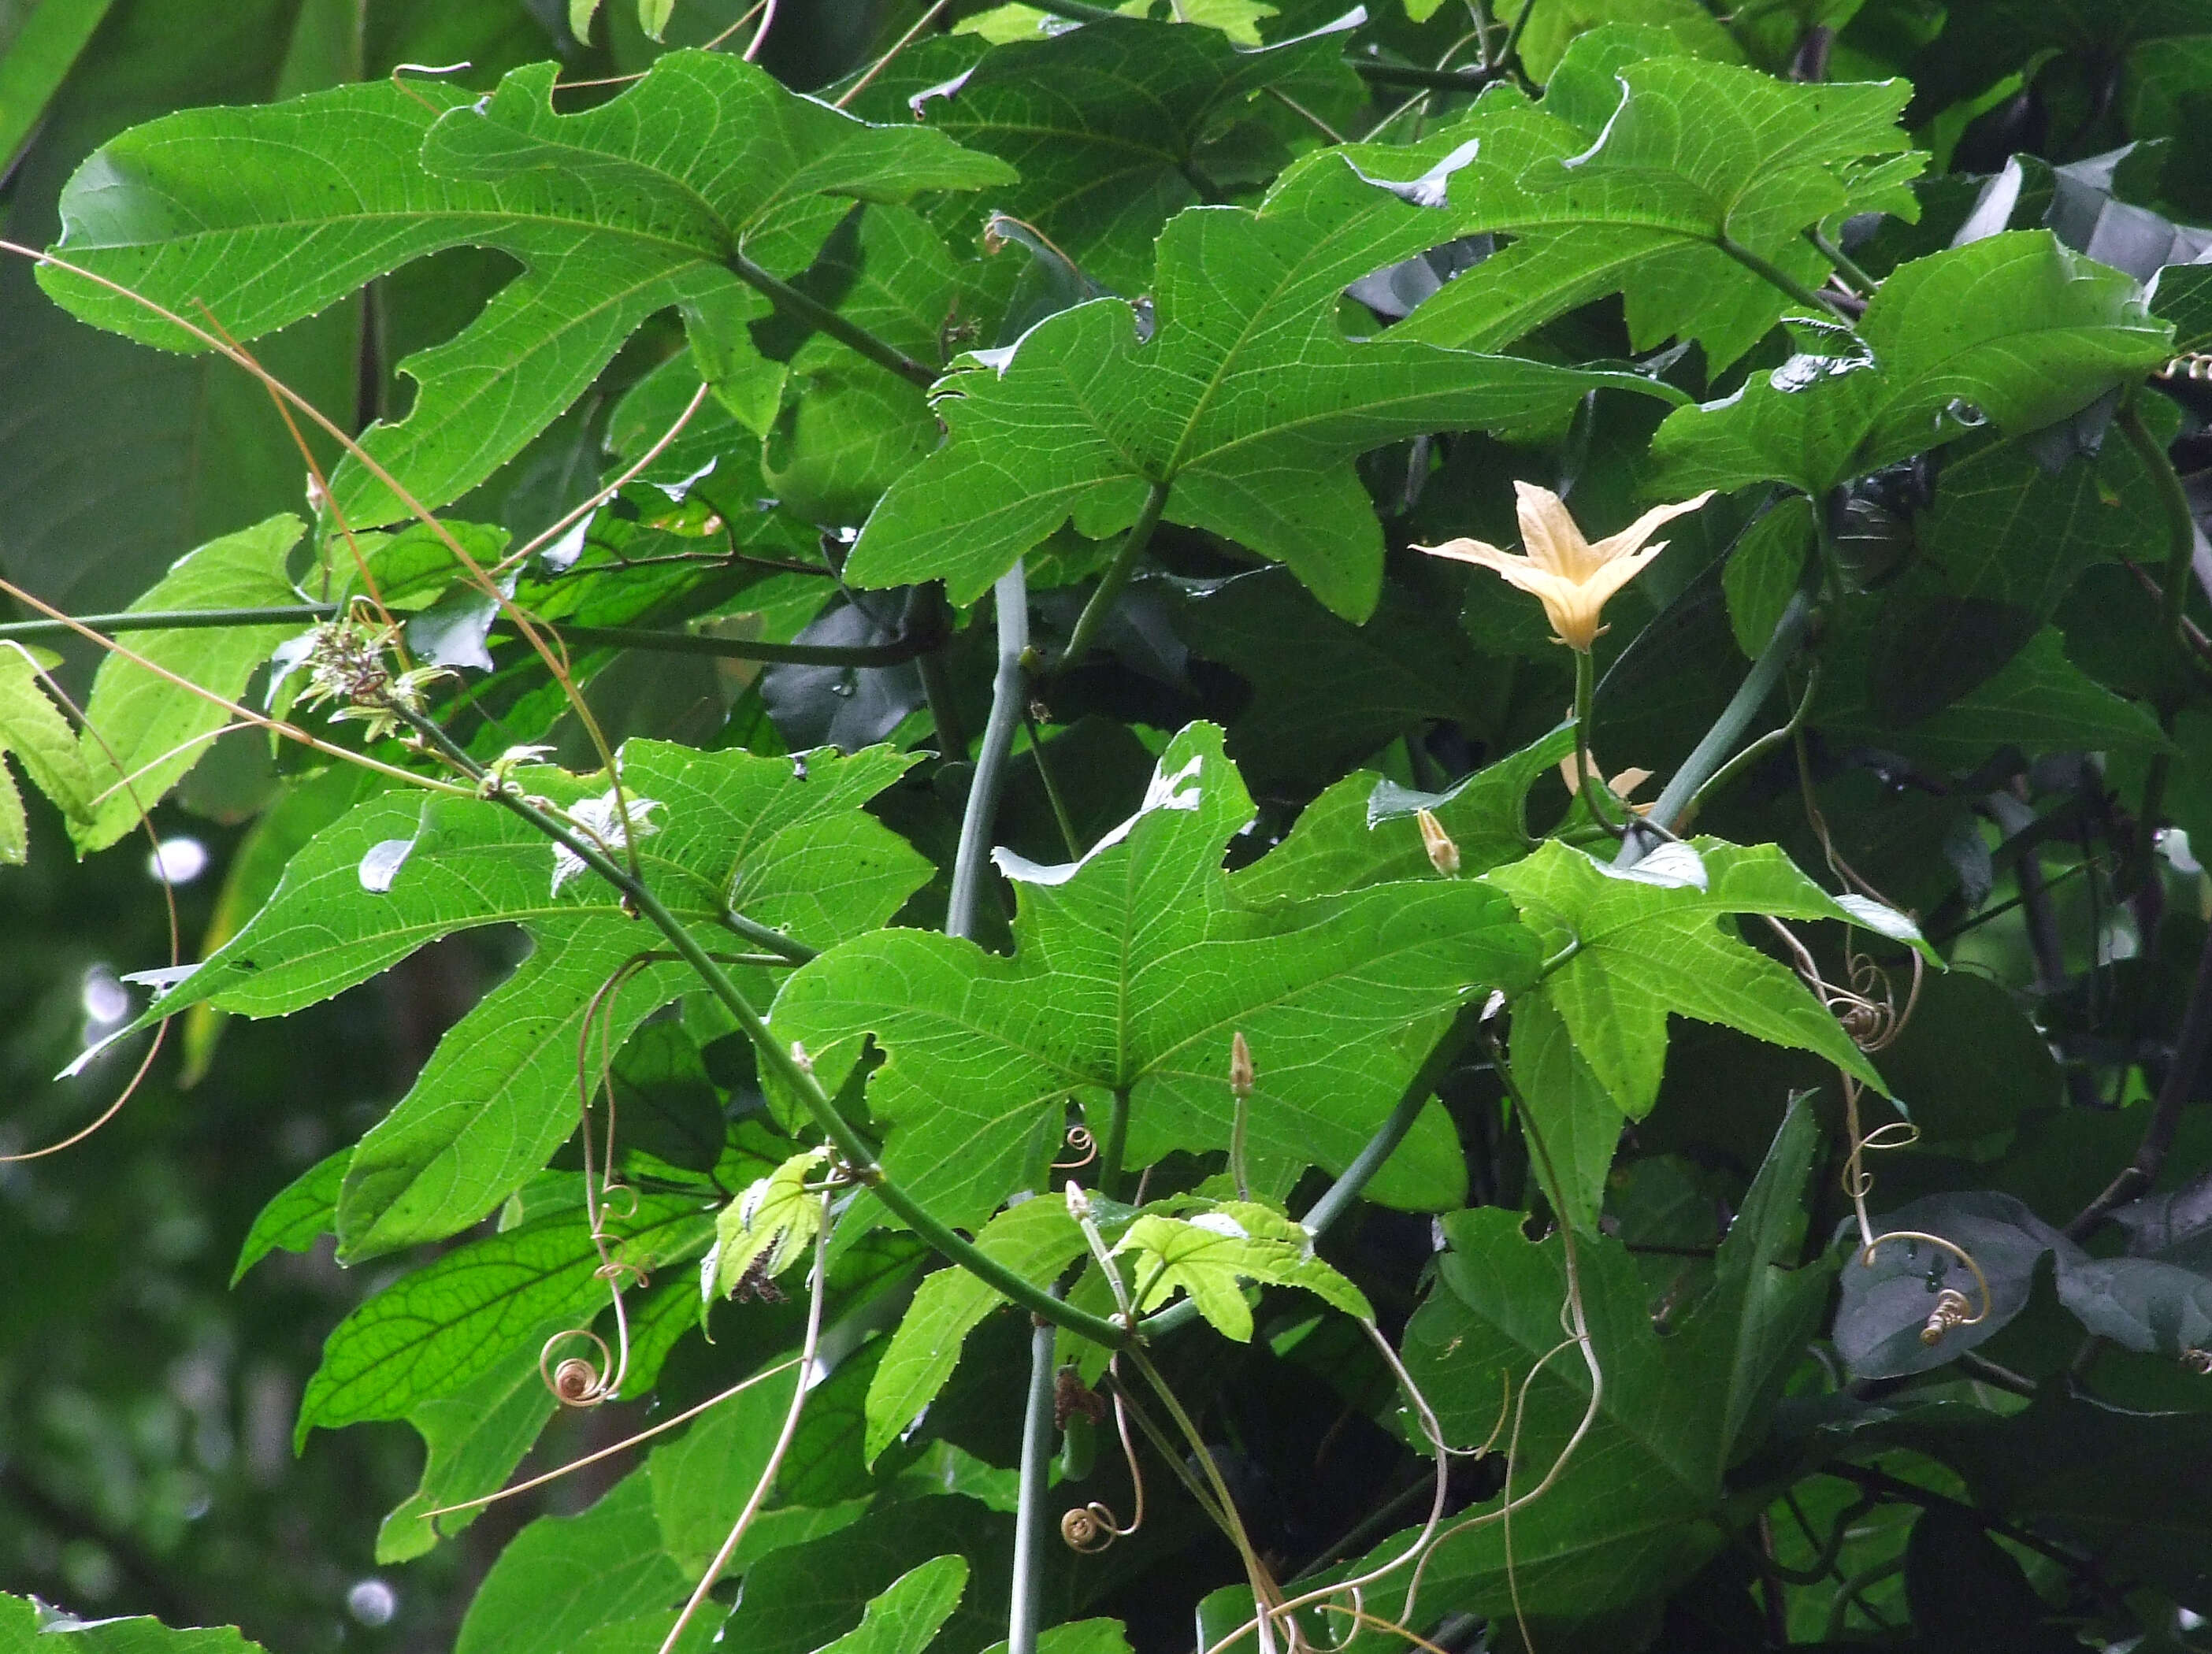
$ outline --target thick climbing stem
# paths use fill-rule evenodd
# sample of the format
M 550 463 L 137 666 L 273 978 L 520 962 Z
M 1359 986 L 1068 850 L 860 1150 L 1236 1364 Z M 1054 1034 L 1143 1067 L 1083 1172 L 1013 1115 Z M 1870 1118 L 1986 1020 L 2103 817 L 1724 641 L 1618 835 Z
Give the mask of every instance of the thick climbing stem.
M 1045 1512 L 1054 1430 L 1056 1329 L 1040 1319 L 1034 1323 L 1030 1356 L 1031 1369 L 1024 1419 L 1008 1637 L 1008 1654 L 1036 1654 L 1042 1609 L 1046 1527 Z
M 1777 686 L 1786 666 L 1796 655 L 1809 630 L 1815 605 L 1812 593 L 1802 586 L 1787 603 L 1771 637 L 1734 696 L 1669 781 L 1642 825 L 1633 823 L 1616 859 L 1616 866 L 1632 866 L 1655 848 L 1659 832 L 1671 832 L 1688 803 L 1721 768 Z
M 973 937 L 976 908 L 984 881 L 992 830 L 1014 734 L 1021 723 L 1029 689 L 1024 660 L 1028 649 L 1028 608 L 1024 568 L 1020 559 L 997 583 L 994 595 L 997 611 L 998 660 L 990 712 L 965 803 L 953 868 L 945 929 L 949 935 Z
M 1094 642 L 1113 608 L 1131 578 L 1158 526 L 1170 491 L 1168 482 L 1153 483 L 1126 538 L 1079 617 L 1075 628 L 1054 669 L 1062 672 L 1078 664 Z

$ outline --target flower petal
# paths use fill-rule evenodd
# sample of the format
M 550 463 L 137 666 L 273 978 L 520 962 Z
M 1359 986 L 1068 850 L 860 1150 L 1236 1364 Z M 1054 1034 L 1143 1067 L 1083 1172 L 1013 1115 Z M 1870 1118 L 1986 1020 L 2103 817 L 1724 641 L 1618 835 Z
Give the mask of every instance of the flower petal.
M 1689 500 L 1652 508 L 1620 532 L 1597 543 L 1591 548 L 1600 561 L 1607 562 L 1638 551 L 1656 529 L 1668 521 L 1701 508 L 1712 497 L 1713 490 L 1708 490 Z M 1661 548 L 1654 547 L 1653 555 Z
M 1516 511 L 1530 560 L 1548 571 L 1576 581 L 1584 577 L 1599 562 L 1561 498 L 1553 491 L 1516 479 Z
M 1467 538 L 1458 538 L 1434 546 L 1418 545 L 1413 548 L 1426 554 L 1492 568 L 1500 568 L 1504 562 L 1518 562 L 1525 560 L 1487 543 Z

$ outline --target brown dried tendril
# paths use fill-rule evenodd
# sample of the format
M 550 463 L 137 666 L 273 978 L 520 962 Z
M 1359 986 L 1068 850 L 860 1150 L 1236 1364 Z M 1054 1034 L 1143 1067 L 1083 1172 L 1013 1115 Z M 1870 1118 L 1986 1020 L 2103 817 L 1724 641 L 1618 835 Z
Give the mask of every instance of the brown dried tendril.
M 574 1329 L 554 1334 L 542 1347 L 539 1365 L 541 1378 L 561 1405 L 578 1408 L 591 1408 L 611 1398 L 617 1386 L 610 1381 L 613 1358 L 605 1341 L 587 1329 Z M 598 1363 L 577 1354 L 553 1362 L 556 1350 L 566 1341 L 579 1338 L 586 1340 L 598 1350 Z

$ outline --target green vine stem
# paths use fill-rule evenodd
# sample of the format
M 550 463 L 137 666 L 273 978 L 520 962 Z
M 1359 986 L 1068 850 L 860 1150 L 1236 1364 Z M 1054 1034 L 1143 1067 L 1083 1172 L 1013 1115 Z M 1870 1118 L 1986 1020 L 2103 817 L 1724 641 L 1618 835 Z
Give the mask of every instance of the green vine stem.
M 1125 539 L 1079 615 L 1073 633 L 1054 670 L 1063 672 L 1079 662 L 1094 643 L 1113 607 L 1127 584 L 1159 521 L 1170 490 L 1169 482 L 1153 483 Z
M 1769 640 L 1739 689 L 1662 791 L 1658 800 L 1641 823 L 1632 823 L 1615 860 L 1616 867 L 1632 867 L 1656 847 L 1659 833 L 1670 831 L 1692 799 L 1719 770 L 1778 684 L 1787 665 L 1794 659 L 1810 629 L 1815 606 L 1813 594 L 1801 585 L 1785 606 Z
M 647 628 L 562 625 L 540 622 L 538 625 L 567 642 L 784 664 L 872 667 L 900 664 L 935 649 L 944 641 L 938 632 L 924 629 L 882 645 L 839 647 L 720 638 L 700 634 Z M 33 641 L 70 635 L 81 627 L 111 633 L 147 630 L 186 630 L 327 621 L 341 613 L 341 605 L 304 603 L 246 608 L 130 611 L 0 623 L 0 641 Z
M 1809 287 L 1774 264 L 1723 234 L 1714 242 L 1719 251 L 1790 297 L 1826 316 L 1848 321 L 1851 319 L 1834 300 Z
M 1042 1614 L 1046 1531 L 1045 1511 L 1053 1450 L 1055 1380 L 1055 1328 L 1040 1318 L 1034 1323 L 1030 1355 L 1031 1369 L 1024 1417 L 1008 1635 L 1008 1654 L 1036 1654 Z
M 653 924 L 732 1014 L 755 1046 L 764 1068 L 800 1100 L 836 1146 L 854 1182 L 866 1187 L 924 1243 L 1021 1307 L 1105 1347 L 1121 1349 L 1131 1344 L 1131 1331 L 1115 1322 L 1063 1303 L 1020 1274 L 984 1253 L 921 1205 L 883 1172 L 873 1147 L 851 1122 L 817 1079 L 801 1050 L 779 1041 L 744 993 L 647 885 L 606 855 L 600 848 L 517 794 L 503 788 L 488 788 L 485 796 L 527 821 L 617 889 L 637 913 Z M 430 719 L 395 706 L 397 715 L 481 782 L 489 778 L 483 766 L 453 744 Z
M 995 586 L 998 658 L 991 707 L 964 806 L 951 877 L 945 929 L 948 935 L 973 939 L 977 904 L 984 885 L 990 838 L 1015 732 L 1020 726 L 1028 693 L 1027 672 L 1023 661 L 1029 648 L 1027 592 L 1024 563 L 1019 558 Z
M 1804 232 L 1808 240 L 1857 291 L 1863 298 L 1870 298 L 1881 283 L 1847 254 L 1839 246 L 1820 232 L 1818 228 L 1809 228 Z

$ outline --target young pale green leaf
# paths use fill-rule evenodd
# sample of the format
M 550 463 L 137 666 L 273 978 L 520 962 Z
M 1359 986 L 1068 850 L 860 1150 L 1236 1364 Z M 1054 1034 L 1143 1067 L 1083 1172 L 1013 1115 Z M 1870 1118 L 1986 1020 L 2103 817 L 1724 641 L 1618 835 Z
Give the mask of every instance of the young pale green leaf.
M 795 973 L 778 997 L 772 1019 L 780 1037 L 801 1041 L 830 1084 L 850 1069 L 872 1034 L 888 1055 L 868 1085 L 871 1111 L 894 1127 L 885 1149 L 886 1171 L 948 1222 L 975 1226 L 1018 1185 L 1026 1146 L 1048 1114 L 1079 1097 L 1101 1142 L 1112 1097 L 1127 1098 L 1127 1164 L 1145 1164 L 1171 1151 L 1224 1148 L 1236 1112 L 1226 1079 L 1232 1034 L 1244 1033 L 1258 1069 L 1249 1107 L 1249 1146 L 1255 1165 L 1344 1168 L 1379 1126 L 1450 1017 L 1471 995 L 1532 981 L 1536 946 L 1498 893 L 1477 882 L 1427 879 L 1304 902 L 1245 905 L 1219 867 L 1224 845 L 1253 818 L 1252 804 L 1212 724 L 1194 724 L 1168 744 L 1142 812 L 1074 865 L 1045 869 L 1000 853 L 1019 894 L 1011 958 L 938 934 L 889 929 L 840 946 Z M 1370 1193 L 1394 1200 L 1389 1168 Z
M 401 364 L 419 387 L 407 418 L 374 429 L 362 446 L 426 507 L 441 506 L 491 473 L 576 398 L 647 318 L 673 305 L 763 316 L 769 308 L 731 273 L 739 258 L 785 279 L 803 269 L 848 204 L 1010 181 L 1003 161 L 968 153 L 928 129 L 872 126 L 786 89 L 763 70 L 729 54 L 682 50 L 661 55 L 641 82 L 610 102 L 564 116 L 551 107 L 557 64 L 518 69 L 486 100 L 431 80 L 372 81 L 267 107 L 186 111 L 122 134 L 88 160 L 63 197 L 62 257 L 195 318 L 204 303 L 231 337 L 246 341 L 324 308 L 374 277 L 461 243 L 499 248 L 526 267 L 460 335 Z M 46 268 L 46 290 L 85 320 L 170 350 L 203 348 L 177 328 L 87 280 Z M 403 502 L 351 459 L 332 478 L 334 502 L 356 526 L 404 516 Z
M 1450 220 L 1456 234 L 1510 235 L 1511 243 L 1449 282 L 1395 331 L 1438 344 L 1493 350 L 1590 300 L 1617 290 L 1624 294 L 1632 343 L 1641 350 L 1677 336 L 1703 343 L 1716 368 L 1727 366 L 1765 335 L 1782 315 L 1812 309 L 1757 266 L 1771 266 L 1802 289 L 1818 287 L 1829 267 L 1802 232 L 1837 216 L 1877 210 L 1916 217 L 1918 207 L 1905 184 L 1923 163 L 1897 123 L 1911 89 L 1902 80 L 1873 84 L 1792 84 L 1747 69 L 1667 55 L 1635 62 L 1659 42 L 1650 30 L 1604 29 L 1586 35 L 1569 49 L 1540 105 L 1489 97 L 1451 136 L 1480 145 L 1474 158 L 1450 179 Z
M 1389 339 L 1355 344 L 1337 323 L 1338 295 L 1349 281 L 1439 240 L 1442 223 L 1425 206 L 1471 151 L 1430 143 L 1370 162 L 1424 175 L 1379 188 L 1337 154 L 1316 155 L 1287 171 L 1259 210 L 1195 207 L 1177 216 L 1158 240 L 1153 334 L 1146 340 L 1130 305 L 1106 299 L 1077 306 L 1041 322 L 1006 353 L 975 359 L 942 383 L 939 408 L 951 433 L 947 444 L 896 483 L 866 525 L 844 571 L 854 583 L 879 587 L 944 577 L 956 601 L 973 601 L 1021 556 L 1067 521 L 1094 539 L 1131 526 L 1152 489 L 1165 490 L 1165 519 L 1226 537 L 1289 567 L 1334 611 L 1364 620 L 1380 596 L 1382 541 L 1371 503 L 1350 461 L 1360 453 L 1408 435 L 1538 420 L 1606 386 L 1664 397 L 1667 388 L 1633 374 L 1582 372 L 1510 358 L 1482 357 Z
M 966 1270 L 955 1268 L 937 1271 L 924 1280 L 895 1332 L 867 1392 L 866 1457 L 870 1463 L 913 1422 L 953 1376 L 967 1335 L 1006 1299 Z M 1086 1250 L 1084 1236 L 1060 1199 L 1048 1195 L 1024 1201 L 994 1218 L 975 1237 L 979 1250 L 1036 1283 L 1048 1284 Z
M 1249 1201 L 1228 1201 L 1188 1218 L 1147 1213 L 1136 1219 L 1114 1250 L 1114 1256 L 1128 1259 L 1125 1272 L 1134 1282 L 1139 1315 L 1161 1308 L 1180 1292 L 1188 1292 L 1206 1320 L 1225 1336 L 1249 1343 L 1254 1330 L 1250 1308 L 1243 1295 L 1244 1282 L 1296 1286 L 1314 1293 L 1337 1309 L 1361 1319 L 1371 1319 L 1374 1312 L 1359 1289 L 1312 1252 L 1311 1238 L 1297 1222 L 1266 1206 Z
M 1880 1090 L 1884 1082 L 1819 1001 L 1790 970 L 1726 932 L 1723 919 L 1739 913 L 1843 921 L 1923 944 L 1902 915 L 1846 907 L 1815 885 L 1776 846 L 1741 847 L 1704 838 L 1664 848 L 1633 868 L 1620 870 L 1553 840 L 1529 857 L 1486 876 L 1515 897 L 1528 922 L 1544 932 L 1554 953 L 1569 952 L 1536 990 L 1560 1014 L 1578 1055 L 1628 1118 L 1642 1118 L 1657 1098 L 1670 1013 L 1733 1026 L 1772 1043 L 1813 1051 Z
M 1789 1113 L 1717 1258 L 1712 1287 L 1662 1338 L 1653 1328 L 1645 1286 L 1631 1254 L 1611 1240 L 1577 1242 L 1584 1310 L 1605 1383 L 1594 1422 L 1551 1490 L 1514 1514 L 1509 1532 L 1497 1521 L 1468 1528 L 1436 1547 L 1419 1592 L 1421 1611 L 1510 1614 L 1516 1599 L 1540 1645 L 1569 1645 L 1577 1626 L 1668 1593 L 1696 1572 L 1721 1541 L 1712 1518 L 1725 1494 L 1724 1471 L 1758 1438 L 1784 1372 L 1814 1329 L 1830 1282 L 1825 1266 L 1784 1271 L 1803 1227 L 1800 1202 L 1820 1128 L 1802 1102 Z M 1530 1245 L 1514 1212 L 1480 1207 L 1449 1217 L 1439 1284 L 1407 1329 L 1405 1359 L 1456 1446 L 1480 1443 L 1498 1422 L 1501 1397 L 1518 1385 L 1516 1467 L 1508 1491 L 1524 1494 L 1552 1467 L 1589 1407 L 1590 1377 L 1577 1351 L 1560 1348 L 1560 1308 L 1567 1288 L 1559 1235 Z M 1376 1560 L 1403 1550 L 1401 1535 L 1378 1547 Z M 1370 1590 L 1370 1611 L 1389 1613 L 1389 1600 Z
M 233 1286 L 258 1262 L 275 1250 L 298 1252 L 309 1250 L 321 1235 L 333 1231 L 338 1196 L 351 1148 L 343 1148 L 314 1164 L 272 1197 L 258 1214 L 240 1249 L 230 1283 Z
M 27 778 L 74 823 L 88 824 L 94 813 L 90 800 L 99 789 L 76 737 L 39 678 L 39 662 L 20 644 L 0 644 L 0 758 L 12 754 Z M 28 848 L 22 834 L 22 811 L 12 779 L 0 772 L 16 828 L 11 842 L 0 848 L 0 859 L 21 864 Z
M 1778 479 L 1820 498 L 1832 487 L 1990 423 L 2008 435 L 2033 429 L 2080 410 L 2111 389 L 2164 363 L 2172 352 L 2171 328 L 2147 311 L 2138 284 L 2120 272 L 2074 252 L 2040 230 L 2004 233 L 1904 265 L 1881 285 L 1856 330 L 1866 350 L 1835 355 L 1800 354 L 1721 402 L 1676 410 L 1655 438 L 1660 491 L 1730 489 Z
M 731 1294 L 748 1278 L 774 1280 L 803 1258 L 820 1230 L 823 1216 L 823 1197 L 805 1186 L 830 1158 L 827 1146 L 817 1146 L 790 1158 L 770 1174 L 756 1181 L 725 1207 L 718 1216 L 711 1270 L 702 1270 L 702 1287 L 708 1298 Z
M 541 1371 L 539 1353 L 526 1342 L 501 1365 L 489 1371 L 458 1394 L 424 1401 L 406 1415 L 424 1441 L 426 1457 L 417 1490 L 386 1517 L 377 1533 L 375 1560 L 386 1566 L 428 1554 L 441 1538 L 461 1531 L 482 1512 L 480 1506 L 433 1518 L 428 1512 L 491 1494 L 502 1486 L 537 1439 L 557 1403 Z
M 349 1262 L 447 1236 L 475 1221 L 519 1186 L 576 1127 L 578 1044 L 593 995 L 646 946 L 612 891 L 592 877 L 570 878 L 555 892 L 553 846 L 528 824 L 491 803 L 389 793 L 368 800 L 318 835 L 292 859 L 276 895 L 246 927 L 146 1014 L 149 1022 L 202 1001 L 256 1017 L 287 1013 L 364 980 L 441 935 L 494 921 L 522 923 L 534 945 L 529 959 L 448 1031 L 408 1093 L 354 1151 L 338 1204 L 337 1231 Z M 665 902 L 718 952 L 736 942 L 719 921 L 728 909 L 820 942 L 858 935 L 886 921 L 927 876 L 927 863 L 860 808 L 914 762 L 886 749 L 810 755 L 804 781 L 788 760 L 638 740 L 626 744 L 620 760 L 631 797 L 658 800 L 657 831 L 638 842 L 644 873 Z M 603 1006 L 611 1048 L 696 979 L 678 963 L 647 965 Z M 600 783 L 535 766 L 517 771 L 518 784 L 566 805 L 601 795 Z M 757 971 L 748 981 L 763 1000 L 769 991 Z
M 586 1646 L 588 1634 L 656 1615 L 653 1640 L 603 1645 L 604 1654 L 650 1654 L 672 1624 L 672 1616 L 659 1612 L 683 1593 L 685 1584 L 674 1561 L 662 1550 L 647 1475 L 635 1472 L 580 1515 L 539 1517 L 507 1544 L 477 1591 L 453 1644 L 454 1654 L 566 1654 Z M 711 1615 L 696 1642 L 703 1649 L 712 1636 Z
M 224 708 L 134 662 L 111 654 L 100 664 L 85 712 L 88 727 L 78 746 L 93 783 L 88 819 L 70 824 L 80 853 L 103 848 L 121 838 L 205 754 L 210 740 L 233 721 Z M 134 612 L 294 605 L 300 600 L 285 574 L 286 556 L 305 532 L 301 520 L 287 514 L 211 542 L 180 557 L 165 577 L 131 605 Z M 299 629 L 295 623 L 134 632 L 121 640 L 131 652 L 215 695 L 234 702 L 279 642 Z
M 586 1216 L 579 1208 L 467 1243 L 398 1280 L 352 1312 L 331 1335 L 302 1400 L 295 1435 L 301 1441 L 315 1426 L 332 1428 L 364 1420 L 407 1417 L 422 1402 L 459 1394 L 550 1323 L 583 1324 L 605 1306 L 607 1287 Z M 712 1239 L 713 1224 L 700 1200 L 683 1196 L 642 1196 L 634 1216 L 607 1219 L 612 1256 L 643 1272 L 696 1256 Z
M 1342 63 L 1343 37 L 1331 30 L 1259 50 L 1241 50 L 1215 29 L 1130 18 L 1099 21 L 989 52 L 969 73 L 918 103 L 922 118 L 968 148 L 998 155 L 1019 173 L 1019 181 L 994 192 L 989 204 L 1033 227 L 1095 281 L 1123 294 L 1142 290 L 1152 278 L 1150 248 L 1159 228 L 1175 212 L 1200 200 L 1211 146 L 1236 133 L 1220 155 L 1271 171 L 1289 158 L 1285 150 L 1255 156 L 1243 116 L 1254 95 L 1272 86 L 1312 106 L 1357 84 Z

